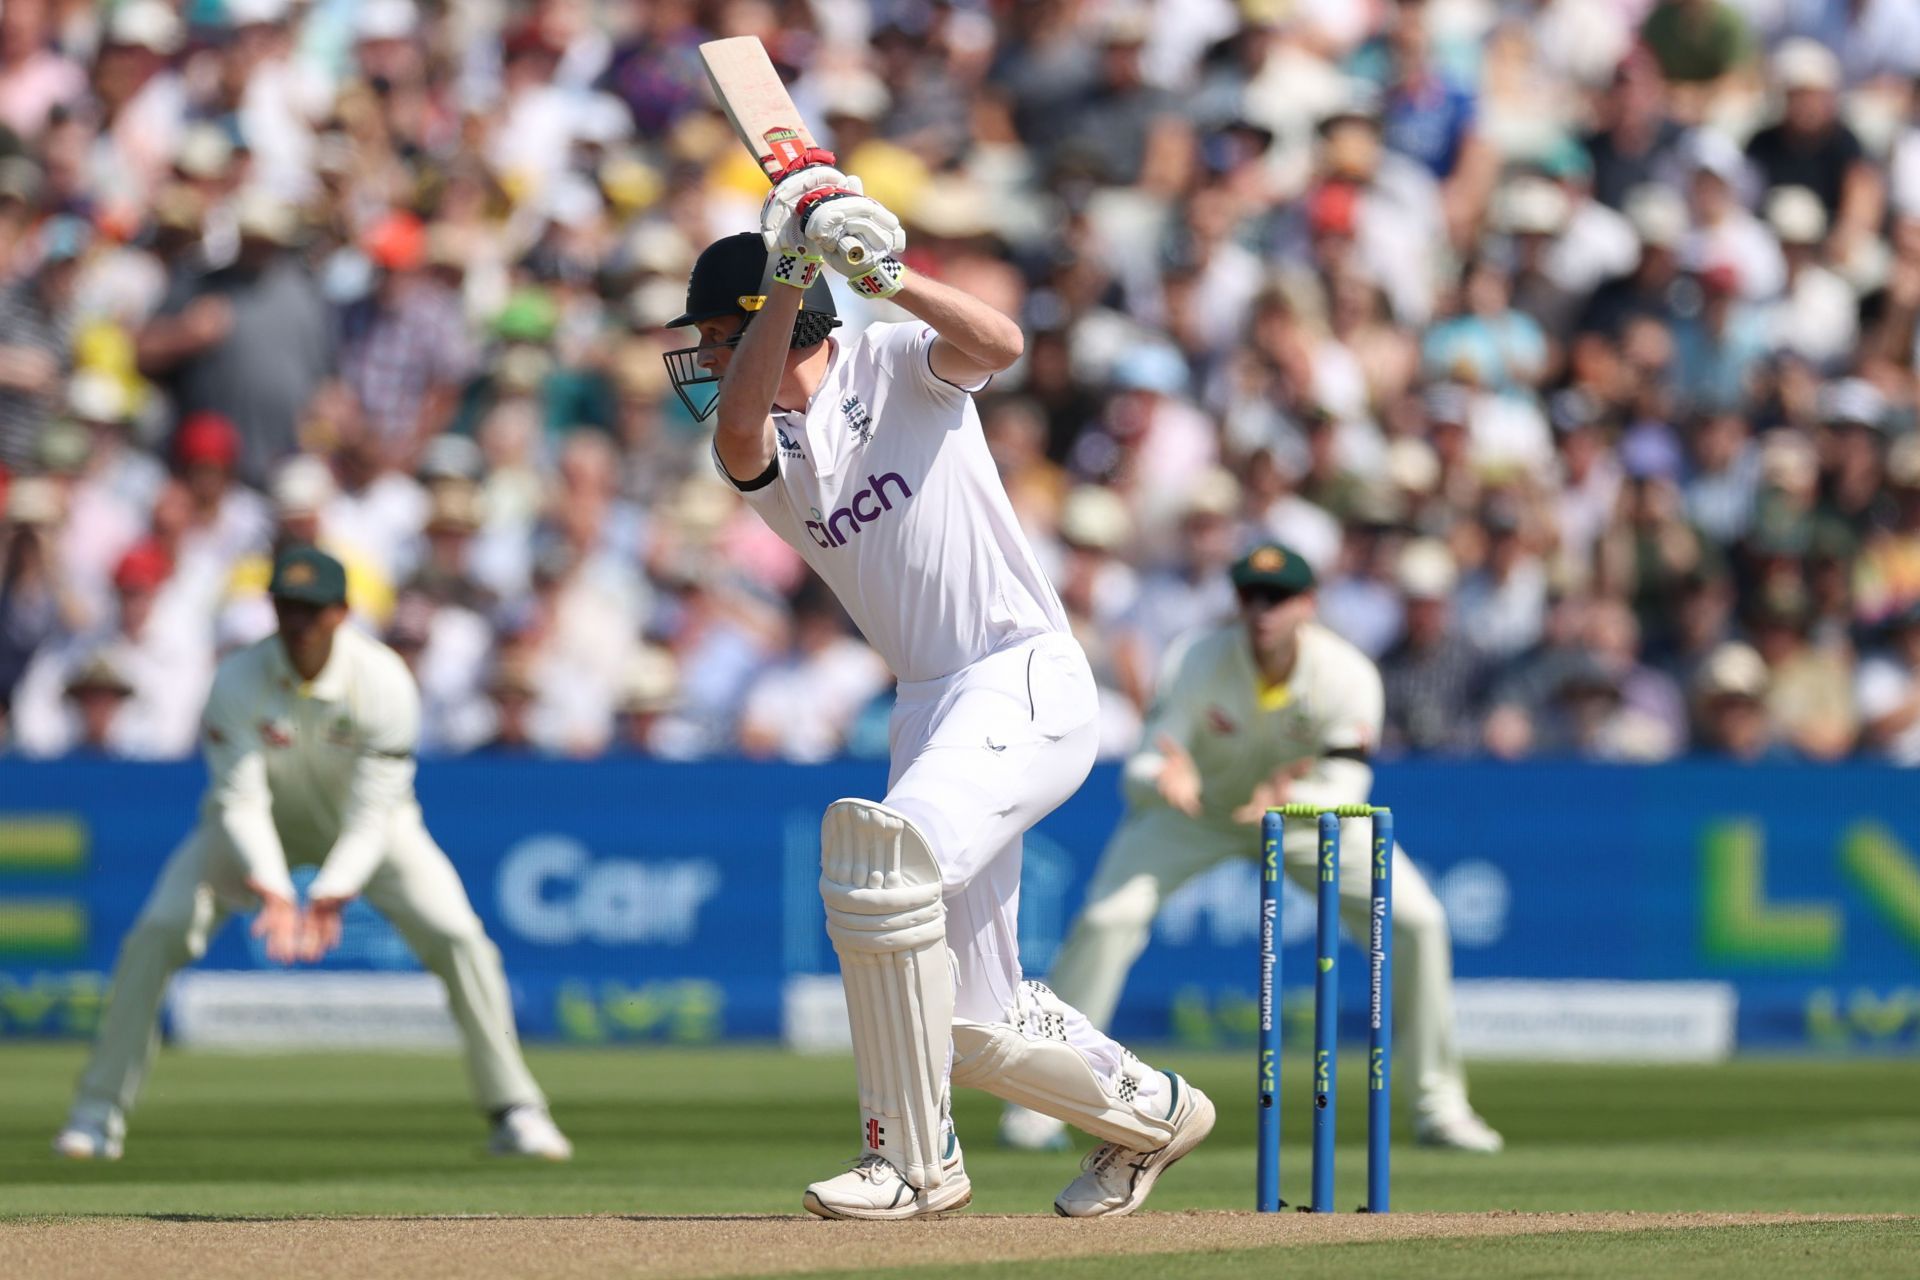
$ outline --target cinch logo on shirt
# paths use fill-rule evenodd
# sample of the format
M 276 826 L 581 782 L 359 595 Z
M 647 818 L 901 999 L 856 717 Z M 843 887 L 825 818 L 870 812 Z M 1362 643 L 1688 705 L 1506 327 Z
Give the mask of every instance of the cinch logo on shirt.
M 869 476 L 869 487 L 855 493 L 848 504 L 837 509 L 822 520 L 817 508 L 810 512 L 817 518 L 804 522 L 807 532 L 816 545 L 826 549 L 844 546 L 851 536 L 892 508 L 887 485 L 896 486 L 903 502 L 913 496 L 911 488 L 899 473 L 888 473 L 880 477 Z

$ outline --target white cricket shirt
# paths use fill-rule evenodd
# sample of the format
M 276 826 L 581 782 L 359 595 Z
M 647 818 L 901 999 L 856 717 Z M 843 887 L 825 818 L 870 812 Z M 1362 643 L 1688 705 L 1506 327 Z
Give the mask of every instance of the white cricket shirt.
M 1145 729 L 1142 748 L 1126 764 L 1126 787 L 1134 803 L 1160 803 L 1155 783 L 1165 759 L 1155 745 L 1164 734 L 1190 753 L 1201 779 L 1203 820 L 1231 824 L 1231 814 L 1250 798 L 1254 787 L 1285 765 L 1314 760 L 1320 768 L 1296 785 L 1295 799 L 1326 803 L 1363 802 L 1370 770 L 1351 761 L 1325 761 L 1330 752 L 1349 752 L 1361 758 L 1379 742 L 1384 710 L 1383 686 L 1375 665 L 1356 647 L 1316 621 L 1301 626 L 1295 666 L 1284 687 L 1265 689 L 1243 624 L 1237 621 L 1199 633 L 1170 657 Z M 1327 770 L 1327 763 L 1348 763 L 1349 770 Z M 1358 779 L 1359 794 L 1349 794 Z
M 203 741 L 210 779 L 202 810 L 203 821 L 225 833 L 253 879 L 292 898 L 288 864 L 322 862 L 309 896 L 354 896 L 384 856 L 395 817 L 417 808 L 412 788 L 419 723 L 419 695 L 404 661 L 387 646 L 348 625 L 337 630 L 327 664 L 313 681 L 305 682 L 292 667 L 276 634 L 235 652 L 219 665 L 203 720 Z
M 1022 532 L 987 447 L 970 391 L 940 379 L 929 364 L 935 330 L 919 322 L 874 324 L 846 341 L 831 339 L 830 366 L 805 411 L 775 410 L 776 443 L 773 467 L 749 484 L 727 475 L 771 528 L 803 556 L 829 586 L 870 644 L 902 682 L 943 678 L 1022 638 L 1069 630 L 1065 612 Z

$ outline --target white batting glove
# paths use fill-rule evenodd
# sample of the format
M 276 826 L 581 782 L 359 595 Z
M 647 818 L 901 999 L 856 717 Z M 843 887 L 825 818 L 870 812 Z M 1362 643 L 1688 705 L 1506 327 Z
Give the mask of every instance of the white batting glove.
M 791 173 L 776 183 L 763 203 L 760 216 L 760 229 L 763 241 L 770 251 L 777 248 L 781 230 L 791 218 L 796 206 L 807 193 L 822 187 L 833 187 L 859 192 L 861 188 L 860 181 L 827 164 L 815 164 Z
M 906 235 L 898 218 L 878 201 L 859 193 L 857 188 L 846 194 L 825 195 L 804 203 L 799 213 L 806 239 L 821 253 L 828 265 L 847 278 L 856 281 L 874 272 L 882 261 L 902 253 L 906 247 Z
M 775 256 L 772 281 L 804 290 L 810 286 L 818 276 L 823 260 L 822 255 L 805 238 L 800 217 L 788 217 L 776 232 L 776 238 L 769 246 Z

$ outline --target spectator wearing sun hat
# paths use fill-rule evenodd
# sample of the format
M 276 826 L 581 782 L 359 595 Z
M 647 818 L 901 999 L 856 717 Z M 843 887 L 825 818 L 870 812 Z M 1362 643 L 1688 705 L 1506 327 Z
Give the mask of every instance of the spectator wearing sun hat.
M 174 582 L 174 562 L 158 545 L 148 540 L 130 549 L 113 572 L 114 614 L 103 624 L 41 651 L 26 671 L 15 699 L 15 740 L 24 752 L 41 757 L 62 754 L 74 746 L 82 724 L 66 695 L 71 680 L 93 659 L 106 658 L 130 688 L 128 700 L 115 719 L 116 749 L 132 758 L 169 759 L 190 753 L 196 738 L 199 713 L 212 677 L 212 636 L 203 607 Z

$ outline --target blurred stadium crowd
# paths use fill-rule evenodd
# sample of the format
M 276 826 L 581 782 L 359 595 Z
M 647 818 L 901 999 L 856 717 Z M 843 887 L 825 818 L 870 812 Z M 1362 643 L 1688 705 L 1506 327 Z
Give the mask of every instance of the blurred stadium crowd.
M 218 655 L 271 629 L 263 587 L 274 540 L 313 537 L 348 562 L 356 612 L 416 667 L 431 750 L 818 757 L 884 753 L 889 676 L 803 567 L 712 472 L 705 432 L 672 394 L 660 361 L 693 255 L 712 238 L 749 227 L 766 186 L 709 102 L 694 46 L 718 35 L 759 34 L 828 146 L 909 224 L 911 263 L 1022 318 L 1028 353 L 978 400 L 996 459 L 1105 685 L 1107 754 L 1131 748 L 1156 668 L 1176 635 L 1233 609 L 1222 567 L 1253 538 L 1279 537 L 1317 566 L 1324 619 L 1381 662 L 1389 692 L 1388 750 L 1653 761 L 1685 753 L 1920 761 L 1920 444 L 1915 367 L 1920 294 L 1920 7 L 1911 0 L 638 0 L 117 0 L 5 0 L 0 17 L 0 689 L 6 752 L 184 756 Z M 849 325 L 890 317 L 842 298 Z

